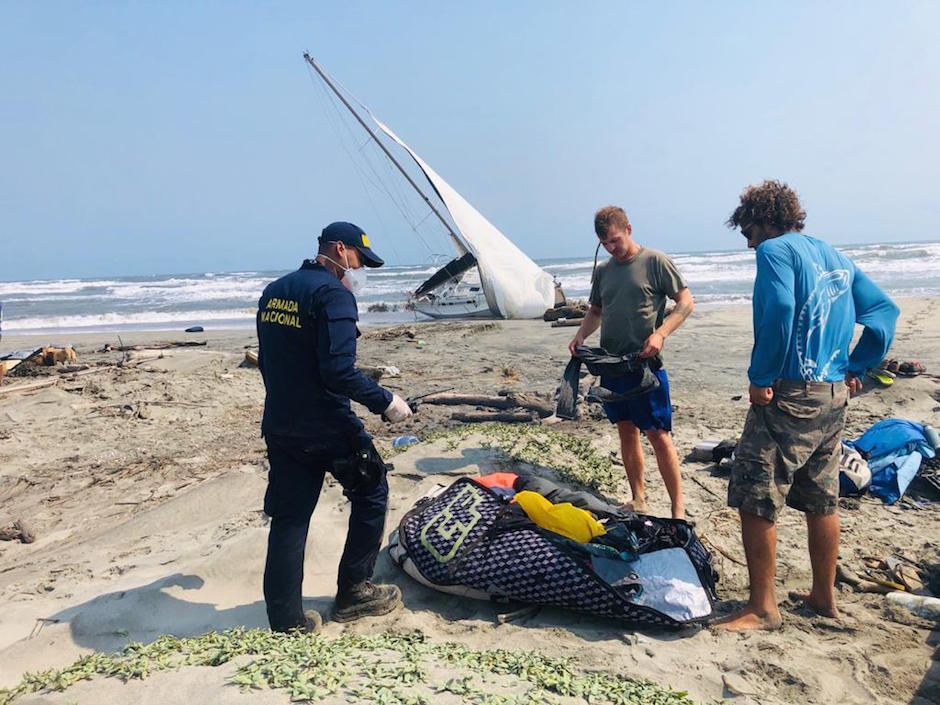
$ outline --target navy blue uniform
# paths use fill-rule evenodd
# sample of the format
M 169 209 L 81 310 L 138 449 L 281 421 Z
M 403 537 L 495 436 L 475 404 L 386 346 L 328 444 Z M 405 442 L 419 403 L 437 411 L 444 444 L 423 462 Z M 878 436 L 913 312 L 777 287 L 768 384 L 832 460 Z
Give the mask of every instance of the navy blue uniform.
M 303 556 L 309 524 L 326 473 L 331 469 L 333 461 L 372 444 L 360 420 L 350 408 L 350 398 L 364 405 L 374 413 L 383 413 L 393 396 L 356 368 L 357 308 L 355 298 L 336 276 L 315 261 L 305 260 L 301 268 L 269 284 L 261 296 L 257 318 L 259 362 L 266 390 L 262 432 L 267 444 L 270 469 L 263 510 L 272 518 L 264 580 L 265 599 L 271 629 L 283 631 L 304 624 L 302 601 Z M 338 584 L 339 591 L 371 578 L 380 546 L 387 507 L 388 488 L 384 473 L 377 487 L 369 490 L 343 489 L 352 506 L 347 541 L 339 569 Z

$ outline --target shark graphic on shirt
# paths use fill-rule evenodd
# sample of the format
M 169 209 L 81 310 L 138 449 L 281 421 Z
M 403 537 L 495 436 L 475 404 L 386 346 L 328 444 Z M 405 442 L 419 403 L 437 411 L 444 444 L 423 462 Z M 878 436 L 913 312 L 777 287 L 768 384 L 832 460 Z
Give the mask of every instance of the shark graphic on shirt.
M 822 331 L 826 325 L 834 302 L 849 291 L 851 287 L 850 271 L 846 269 L 835 269 L 827 272 L 817 265 L 817 283 L 801 309 L 797 320 L 796 337 L 796 348 L 801 376 L 805 381 L 819 381 L 826 378 L 830 366 L 842 351 L 838 349 L 833 352 L 829 360 L 823 362 L 815 359 L 815 354 L 819 352 Z

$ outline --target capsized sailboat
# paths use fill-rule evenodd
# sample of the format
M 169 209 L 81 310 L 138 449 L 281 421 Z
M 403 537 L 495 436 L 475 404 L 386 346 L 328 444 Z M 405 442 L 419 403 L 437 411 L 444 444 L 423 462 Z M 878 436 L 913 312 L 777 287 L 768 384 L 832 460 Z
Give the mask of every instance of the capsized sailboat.
M 564 303 L 564 293 L 551 275 L 541 268 L 468 202 L 386 125 L 362 105 L 365 117 L 359 113 L 322 68 L 309 54 L 305 53 L 304 58 L 356 119 L 421 197 L 447 230 L 456 251 L 455 258 L 439 269 L 411 294 L 410 302 L 417 311 L 435 318 L 493 317 L 500 318 L 538 318 L 549 308 Z M 446 218 L 434 203 L 395 158 L 373 128 L 377 129 L 409 154 L 423 174 L 450 218 Z

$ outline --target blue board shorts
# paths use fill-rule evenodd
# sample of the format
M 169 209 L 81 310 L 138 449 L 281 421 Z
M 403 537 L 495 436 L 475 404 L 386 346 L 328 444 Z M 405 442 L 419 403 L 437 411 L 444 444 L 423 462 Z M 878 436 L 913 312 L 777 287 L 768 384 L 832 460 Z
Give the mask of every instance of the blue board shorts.
M 660 386 L 649 393 L 627 401 L 602 404 L 603 408 L 610 422 L 615 424 L 621 421 L 629 421 L 642 431 L 657 429 L 672 432 L 672 411 L 667 374 L 664 368 L 652 372 L 660 382 Z M 639 385 L 642 378 L 642 370 L 627 375 L 616 377 L 601 376 L 601 386 L 613 392 L 624 393 Z

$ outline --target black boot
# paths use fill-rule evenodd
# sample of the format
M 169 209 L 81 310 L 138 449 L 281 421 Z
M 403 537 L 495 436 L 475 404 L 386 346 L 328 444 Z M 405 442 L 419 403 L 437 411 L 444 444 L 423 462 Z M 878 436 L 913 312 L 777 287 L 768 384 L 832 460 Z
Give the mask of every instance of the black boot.
M 304 632 L 312 634 L 318 634 L 322 628 L 322 618 L 318 611 L 312 610 L 304 610 L 305 626 L 302 628 Z
M 396 585 L 377 585 L 367 580 L 352 586 L 338 593 L 336 599 L 333 619 L 339 622 L 348 622 L 367 616 L 378 616 L 387 614 L 396 608 L 401 602 L 401 591 Z
M 305 610 L 303 613 L 303 623 L 294 625 L 289 627 L 282 627 L 276 628 L 272 626 L 272 631 L 277 632 L 294 632 L 294 631 L 312 634 L 316 634 L 320 632 L 322 628 L 322 617 L 316 610 Z

